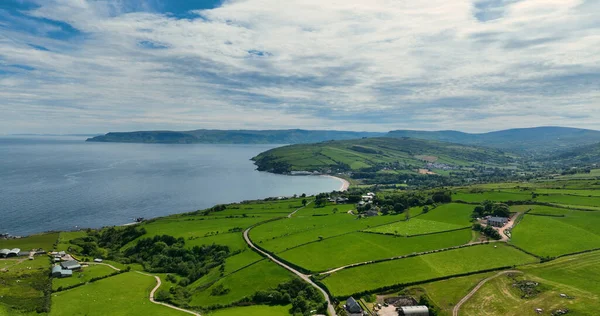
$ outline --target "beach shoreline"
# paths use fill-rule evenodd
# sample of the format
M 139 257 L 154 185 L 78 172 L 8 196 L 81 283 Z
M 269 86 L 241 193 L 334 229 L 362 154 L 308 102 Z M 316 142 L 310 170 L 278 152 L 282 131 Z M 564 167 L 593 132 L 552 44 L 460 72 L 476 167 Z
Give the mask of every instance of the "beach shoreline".
M 336 179 L 340 181 L 341 182 L 341 186 L 339 190 L 337 191 L 345 192 L 343 191 L 347 191 L 350 185 L 349 181 L 346 180 L 342 178 L 330 175 L 321 175 L 324 177 Z

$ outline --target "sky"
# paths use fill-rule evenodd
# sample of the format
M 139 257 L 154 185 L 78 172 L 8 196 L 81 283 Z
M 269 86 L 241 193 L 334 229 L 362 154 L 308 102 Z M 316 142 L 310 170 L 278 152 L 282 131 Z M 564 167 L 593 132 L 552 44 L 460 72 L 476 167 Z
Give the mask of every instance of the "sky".
M 220 129 L 280 129 L 288 128 L 384 131 L 399 129 L 483 131 L 549 125 L 600 129 L 600 0 L 333 0 L 0 0 L 0 134 L 27 133 L 103 133 L 108 131 Z

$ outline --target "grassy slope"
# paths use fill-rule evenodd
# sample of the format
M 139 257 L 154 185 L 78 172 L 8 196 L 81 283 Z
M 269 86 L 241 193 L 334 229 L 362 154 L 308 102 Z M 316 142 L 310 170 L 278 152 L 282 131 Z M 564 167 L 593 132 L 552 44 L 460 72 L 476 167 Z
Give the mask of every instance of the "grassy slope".
M 596 212 L 574 211 L 540 206 L 536 206 L 531 213 L 538 214 L 564 215 L 566 217 L 555 217 L 547 216 L 525 215 L 523 219 L 513 230 L 513 234 L 511 242 L 518 246 L 539 256 L 556 256 L 600 247 L 600 212 Z
M 27 260 L 23 261 L 19 260 L 0 260 L 0 268 L 9 270 L 5 272 L 0 272 L 0 303 L 9 314 L 16 314 L 20 312 L 35 312 L 38 307 L 44 306 L 45 297 L 43 291 L 50 283 L 49 277 L 50 269 L 50 263 L 45 257 L 37 257 L 34 261 Z
M 108 275 L 116 271 L 111 268 L 103 265 L 91 265 L 86 267 L 79 271 L 75 271 L 72 277 L 66 278 L 52 278 L 52 287 L 54 291 L 60 287 L 65 287 L 78 284 L 82 284 L 89 281 L 93 278 Z
M 354 263 L 358 263 L 373 260 L 384 259 L 418 252 L 422 252 L 461 245 L 466 243 L 472 238 L 470 229 L 445 233 L 412 237 L 408 238 L 366 233 L 353 233 L 305 245 L 279 254 L 282 258 L 312 271 L 322 271 Z
M 54 245 L 58 238 L 59 234 L 57 233 L 48 233 L 46 234 L 33 235 L 25 238 L 4 240 L 5 239 L 0 239 L 0 249 L 5 248 L 11 249 L 14 248 L 19 248 L 23 251 L 28 251 L 34 249 L 41 248 L 47 251 L 52 249 Z
M 518 265 L 535 262 L 536 259 L 511 247 L 500 244 L 495 245 L 490 244 L 471 247 L 403 259 L 362 266 L 339 271 L 324 279 L 323 281 L 330 291 L 336 296 L 346 296 L 366 290 L 371 290 L 387 286 L 423 281 L 439 277 L 483 270 L 506 266 Z
M 506 277 L 498 278 L 481 288 L 479 292 L 466 303 L 461 311 L 461 315 L 536 315 L 534 308 L 542 308 L 547 315 L 553 310 L 566 307 L 570 310 L 569 315 L 596 315 L 600 307 L 600 252 L 594 252 L 585 254 L 558 259 L 551 262 L 524 267 L 520 269 L 526 273 L 521 279 L 533 280 L 540 283 L 544 291 L 536 297 L 529 299 L 521 299 L 520 294 L 512 287 L 513 281 Z M 560 298 L 561 292 L 574 298 L 572 299 Z
M 53 294 L 52 299 L 53 306 L 50 316 L 69 315 L 86 315 L 90 316 L 97 315 L 169 315 L 189 315 L 160 305 L 152 304 L 148 299 L 150 291 L 156 284 L 154 278 L 133 272 L 129 272 L 102 280 L 69 290 Z
M 273 149 L 263 153 L 254 158 L 257 164 L 261 170 L 270 170 L 273 162 L 279 162 L 291 165 L 293 170 L 316 170 L 331 167 L 341 163 L 349 165 L 354 170 L 373 166 L 377 164 L 399 162 L 403 164 L 422 165 L 423 161 L 415 156 L 434 156 L 438 158 L 437 162 L 461 166 L 477 164 L 482 165 L 499 165 L 511 162 L 512 158 L 497 150 L 441 142 L 402 138 L 371 138 L 345 141 L 332 141 L 314 144 L 287 146 Z

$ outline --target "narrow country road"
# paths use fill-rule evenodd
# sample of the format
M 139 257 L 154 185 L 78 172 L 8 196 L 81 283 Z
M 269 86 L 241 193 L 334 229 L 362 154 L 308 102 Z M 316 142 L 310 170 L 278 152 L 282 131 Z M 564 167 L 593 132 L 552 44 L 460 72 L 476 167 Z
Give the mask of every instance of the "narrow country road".
M 157 282 L 157 285 L 152 289 L 150 294 L 149 299 L 152 303 L 165 306 L 166 307 L 197 316 L 201 316 L 200 314 L 192 311 L 177 307 L 166 303 L 160 302 L 155 301 L 154 297 L 155 293 L 159 288 L 161 286 L 161 282 L 160 277 L 149 274 L 138 271 L 136 271 L 137 273 L 155 278 Z
M 327 302 L 328 306 L 328 311 L 330 316 L 337 316 L 335 309 L 327 292 L 316 284 L 311 280 L 309 275 L 306 275 L 279 261 L 269 254 L 255 246 L 249 237 L 250 230 L 257 226 L 252 226 L 244 231 L 243 235 L 246 242 L 251 248 L 258 252 L 262 254 L 275 263 L 284 268 L 295 274 L 302 279 L 321 292 L 324 296 Z M 302 207 L 289 214 L 288 218 L 300 210 L 304 208 Z
M 116 271 L 121 271 L 121 269 L 117 268 L 114 266 L 110 264 L 105 263 L 89 262 L 80 262 L 80 264 L 95 265 L 102 265 L 107 266 L 111 268 Z
M 468 294 L 462 299 L 456 305 L 453 309 L 453 316 L 458 316 L 461 306 L 467 301 L 486 283 L 491 280 L 503 275 L 510 273 L 522 273 L 521 271 L 513 270 L 506 270 L 508 271 L 504 271 L 500 272 L 493 276 L 487 278 L 479 282 L 477 286 Z

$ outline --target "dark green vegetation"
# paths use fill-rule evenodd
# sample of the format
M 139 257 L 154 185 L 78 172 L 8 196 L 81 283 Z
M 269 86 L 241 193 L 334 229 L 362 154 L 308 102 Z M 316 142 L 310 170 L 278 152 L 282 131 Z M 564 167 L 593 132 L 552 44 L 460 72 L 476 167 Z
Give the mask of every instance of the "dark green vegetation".
M 105 135 L 90 138 L 86 141 L 99 142 L 116 142 L 139 143 L 215 143 L 238 144 L 278 144 L 301 143 L 310 143 L 328 140 L 353 139 L 357 138 L 383 136 L 385 133 L 356 132 L 340 131 L 315 131 L 295 129 L 293 130 L 200 130 L 177 132 L 171 131 L 147 131 L 116 133 L 109 133 Z

